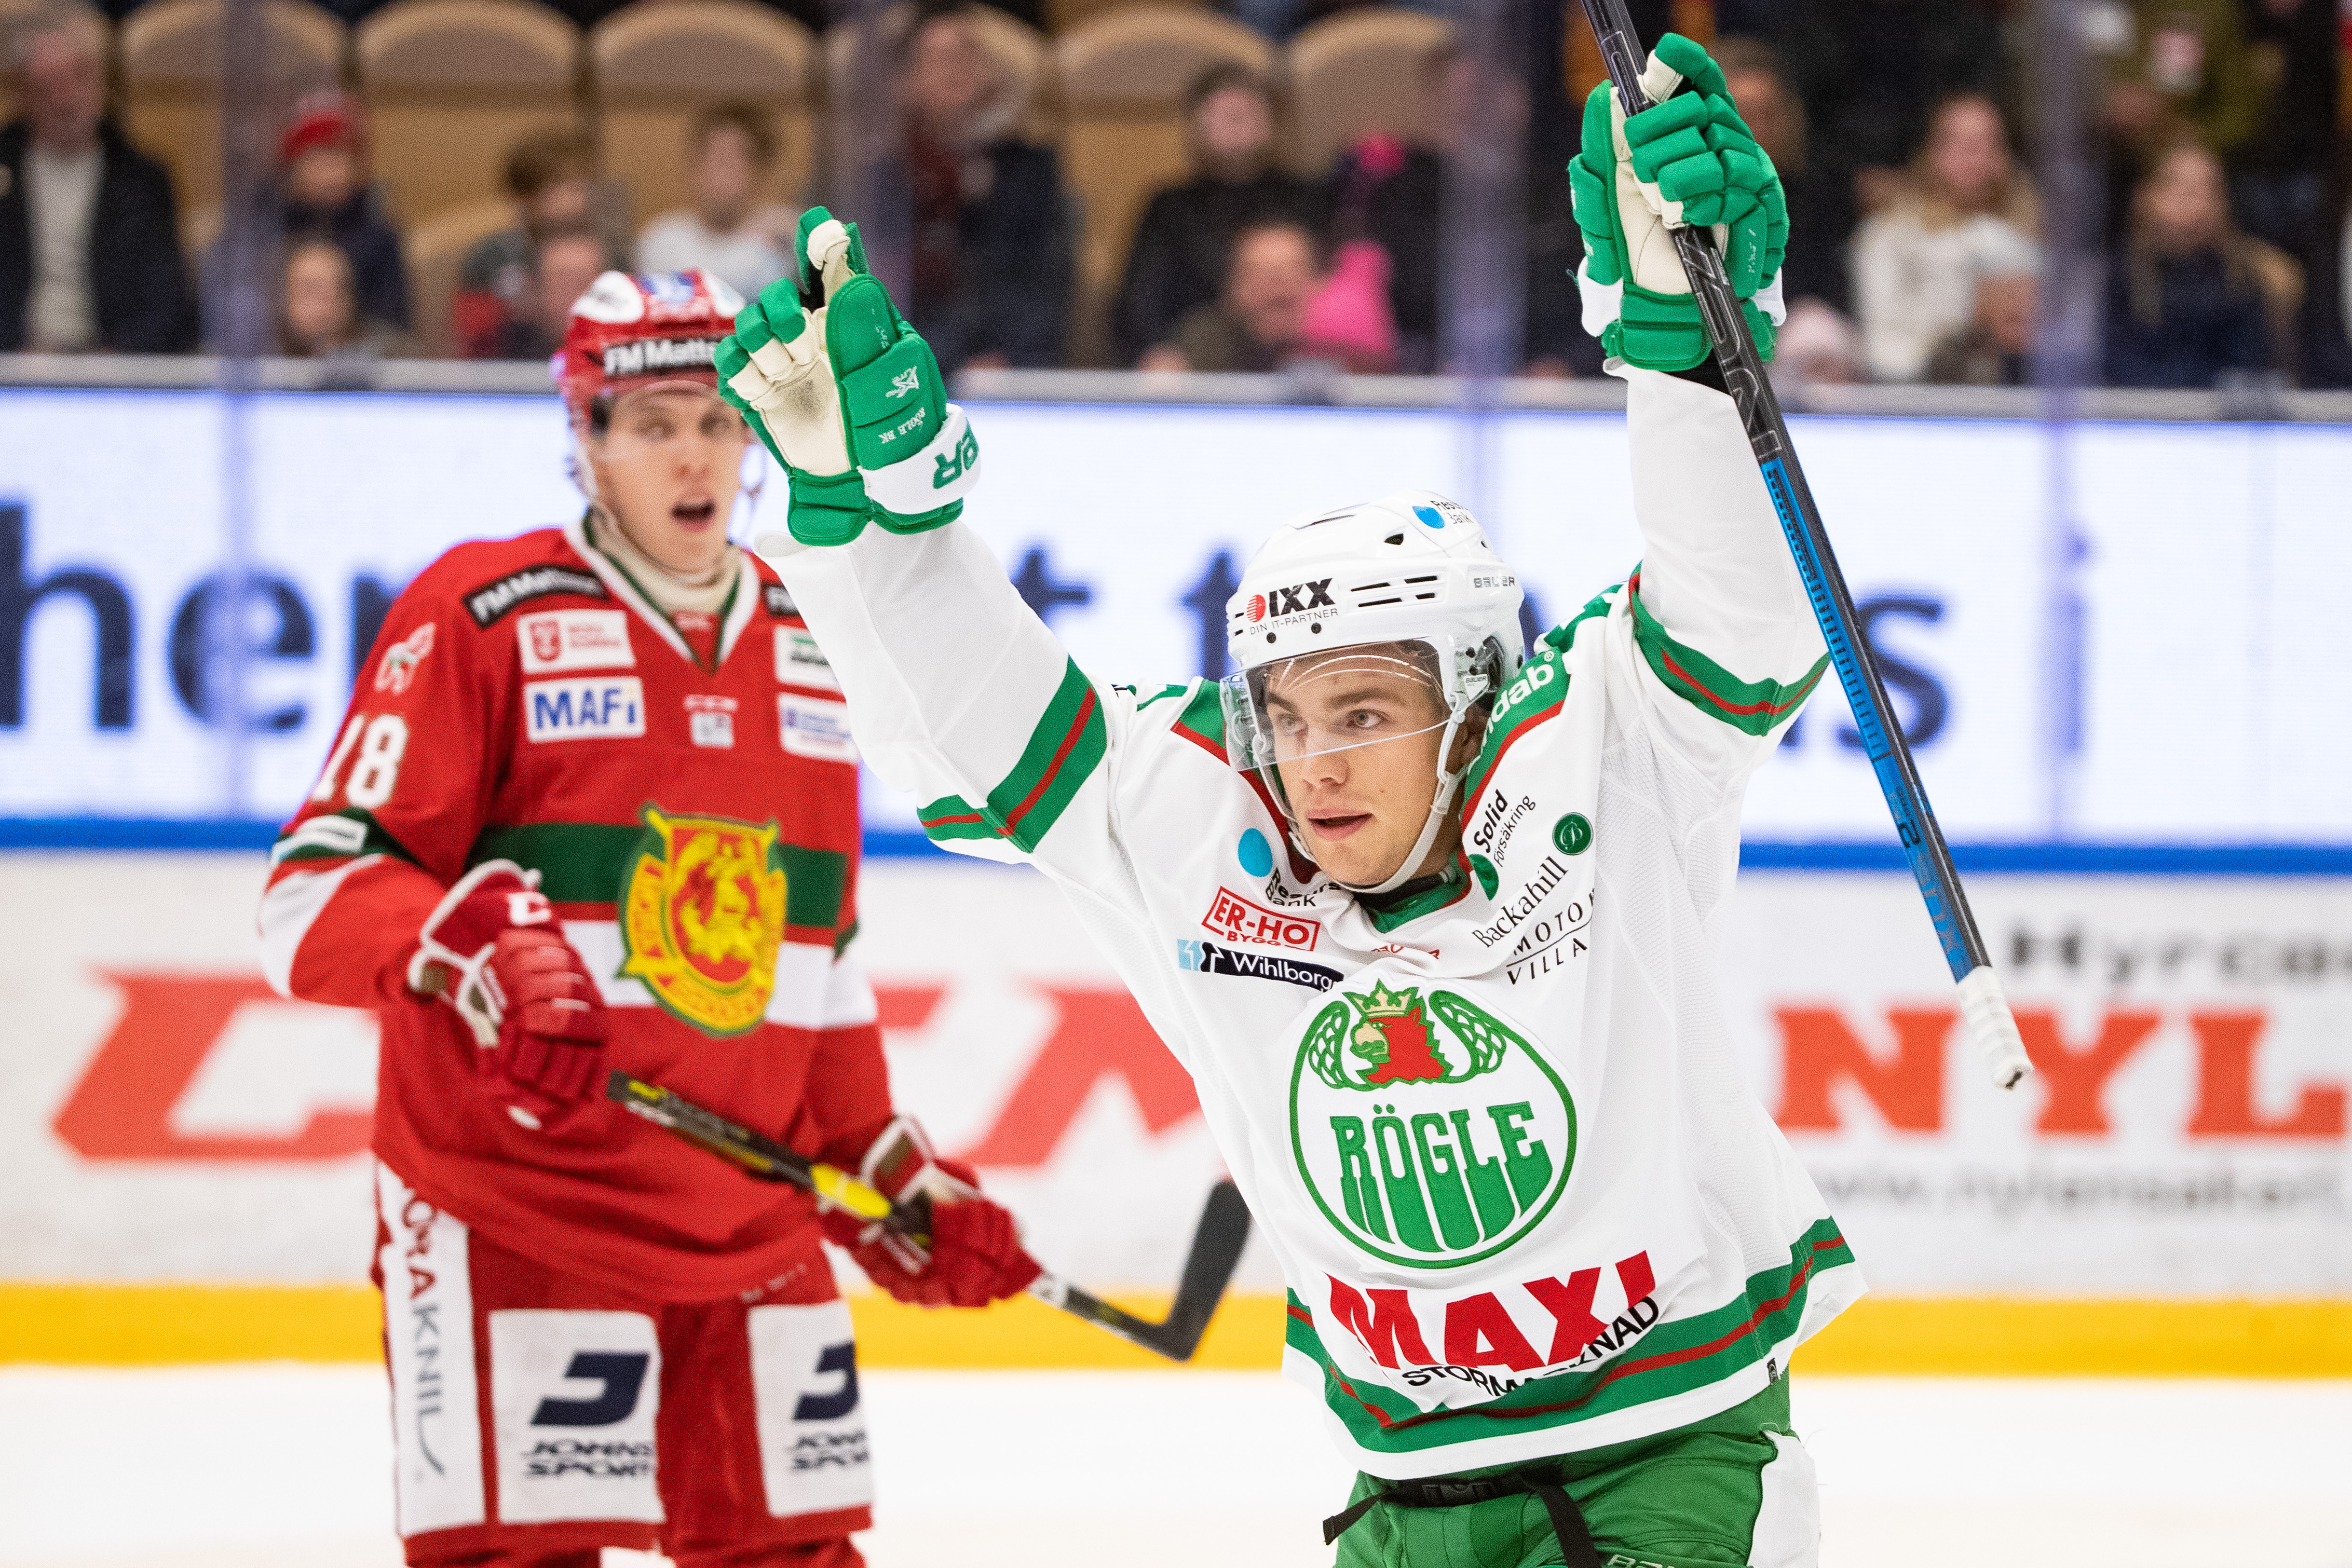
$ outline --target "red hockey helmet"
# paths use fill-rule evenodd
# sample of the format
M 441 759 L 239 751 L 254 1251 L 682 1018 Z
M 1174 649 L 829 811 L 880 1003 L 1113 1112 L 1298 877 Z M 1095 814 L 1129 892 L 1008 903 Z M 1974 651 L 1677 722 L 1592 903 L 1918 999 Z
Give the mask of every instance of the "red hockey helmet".
M 734 318 L 743 303 L 725 282 L 698 270 L 634 276 L 615 270 L 604 273 L 572 306 L 562 347 L 552 367 L 576 432 L 586 434 L 599 398 L 667 387 L 717 388 L 713 356 L 717 344 L 732 331 Z

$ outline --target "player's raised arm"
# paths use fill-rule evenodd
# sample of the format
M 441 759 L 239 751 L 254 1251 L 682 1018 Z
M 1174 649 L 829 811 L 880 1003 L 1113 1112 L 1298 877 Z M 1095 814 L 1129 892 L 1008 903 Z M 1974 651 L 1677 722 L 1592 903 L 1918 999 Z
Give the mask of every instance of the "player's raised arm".
M 1686 750 L 1737 765 L 1759 750 L 1746 739 L 1772 736 L 1819 683 L 1826 662 L 1822 643 L 1731 398 L 1727 395 L 1670 229 L 1692 223 L 1715 226 L 1726 265 L 1762 354 L 1770 356 L 1788 223 L 1779 176 L 1728 99 L 1719 68 L 1691 40 L 1668 34 L 1654 54 L 1653 107 L 1627 120 L 1604 81 L 1587 101 L 1581 152 L 1570 170 L 1588 256 L 1580 274 L 1587 328 L 1601 336 L 1629 387 L 1629 434 L 1644 559 L 1629 591 L 1634 643 L 1663 699 L 1655 706 Z
M 853 700 L 860 753 L 887 782 L 918 794 L 926 831 L 948 847 L 993 859 L 1034 854 L 1059 826 L 1055 852 L 1066 863 L 1105 844 L 1109 811 L 1104 765 L 1133 712 L 1122 695 L 1093 685 L 1015 592 L 991 550 L 956 521 L 979 474 L 979 446 L 961 409 L 948 402 L 935 357 L 866 270 L 856 229 L 814 208 L 803 219 L 798 249 L 809 281 L 780 280 L 746 309 L 717 358 L 723 389 L 790 473 L 789 535 L 764 534 L 755 545 L 782 572 Z

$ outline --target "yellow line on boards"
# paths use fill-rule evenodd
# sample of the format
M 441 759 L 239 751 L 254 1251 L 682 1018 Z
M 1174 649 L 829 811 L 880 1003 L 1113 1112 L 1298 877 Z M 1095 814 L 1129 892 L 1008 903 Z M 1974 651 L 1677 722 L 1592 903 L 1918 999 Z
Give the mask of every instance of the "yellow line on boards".
M 1815 1375 L 2352 1377 L 2352 1299 L 2088 1299 L 1867 1297 L 1797 1354 L 1795 1370 Z M 381 1318 L 375 1291 L 365 1285 L 224 1285 L 201 1283 L 0 1282 L 0 1363 L 119 1366 L 269 1361 L 373 1362 L 380 1356 Z M 1170 1364 L 1024 1296 L 977 1312 L 928 1311 L 866 1294 L 850 1298 L 862 1365 L 874 1368 L 1165 1368 Z M 1225 1369 L 1268 1369 L 1278 1364 L 1285 1310 L 1280 1297 L 1244 1294 L 1225 1301 L 1192 1365 Z M 1118 1304 L 1155 1319 L 1165 1310 L 1165 1295 L 1120 1295 Z

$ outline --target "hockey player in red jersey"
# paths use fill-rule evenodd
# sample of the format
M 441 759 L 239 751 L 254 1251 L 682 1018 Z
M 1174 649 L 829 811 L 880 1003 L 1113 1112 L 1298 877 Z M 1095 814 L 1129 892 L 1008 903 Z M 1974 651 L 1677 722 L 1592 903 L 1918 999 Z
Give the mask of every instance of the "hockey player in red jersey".
M 635 278 L 609 272 L 575 305 L 559 370 L 589 508 L 573 525 L 457 547 L 425 570 L 392 607 L 316 789 L 278 841 L 260 918 L 268 977 L 287 996 L 374 1009 L 381 1019 L 376 1258 L 394 1405 L 398 1524 L 410 1563 L 593 1568 L 602 1546 L 659 1547 L 686 1568 L 856 1564 L 872 1489 L 849 1318 L 818 1241 L 829 1235 L 899 1299 L 971 1306 L 1017 1292 L 1036 1274 L 1004 1213 L 892 1111 L 871 990 L 848 957 L 859 842 L 855 758 L 836 680 L 773 572 L 727 539 L 750 434 L 716 393 L 710 357 L 740 302 L 695 273 Z M 614 1067 L 666 1085 L 899 1193 L 919 1185 L 938 1204 L 934 1253 L 912 1272 L 854 1220 L 789 1188 L 761 1185 L 604 1100 Z

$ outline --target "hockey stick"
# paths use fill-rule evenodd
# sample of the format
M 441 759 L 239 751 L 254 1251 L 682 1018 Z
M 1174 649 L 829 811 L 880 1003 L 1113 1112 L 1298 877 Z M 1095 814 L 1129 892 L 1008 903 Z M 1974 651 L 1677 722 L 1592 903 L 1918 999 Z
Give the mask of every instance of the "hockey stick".
M 878 1220 L 920 1247 L 929 1243 L 932 1218 L 927 1197 L 898 1206 L 847 1171 L 804 1156 L 661 1087 L 615 1069 L 607 1077 L 606 1098 L 740 1167 L 753 1179 L 794 1186 L 865 1219 Z M 1214 1186 L 1202 1214 L 1168 1317 L 1160 1323 L 1134 1316 L 1048 1271 L 1031 1283 L 1027 1291 L 1044 1302 L 1176 1362 L 1191 1360 L 1230 1280 L 1247 1239 L 1250 1215 L 1233 1181 Z
M 1958 991 L 1963 1019 L 1998 1088 L 2011 1089 L 2032 1069 L 1899 725 L 1893 720 L 1884 685 L 1867 649 L 1847 586 L 1790 442 L 1787 426 L 1708 229 L 1685 225 L 1672 231 L 1677 256 L 1688 276 L 1726 387 L 1734 400 L 1908 861 Z M 1623 0 L 1580 0 L 1626 117 L 1649 106 L 1640 45 Z

